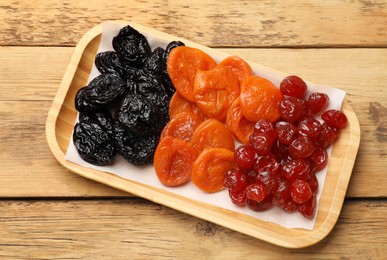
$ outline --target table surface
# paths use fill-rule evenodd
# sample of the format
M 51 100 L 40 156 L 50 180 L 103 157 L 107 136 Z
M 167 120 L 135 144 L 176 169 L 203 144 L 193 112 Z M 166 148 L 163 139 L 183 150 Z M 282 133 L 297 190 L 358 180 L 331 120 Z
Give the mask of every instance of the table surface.
M 130 258 L 236 258 L 258 256 L 271 259 L 299 257 L 333 259 L 341 258 L 379 259 L 387 255 L 387 191 L 386 187 L 387 149 L 387 1 L 203 1 L 129 1 L 117 1 L 106 7 L 106 1 L 93 1 L 93 5 L 85 1 L 0 1 L 0 231 L 0 259 L 92 258 L 123 259 Z M 105 20 L 124 20 L 131 21 L 217 49 L 290 74 L 296 74 L 309 81 L 340 88 L 347 92 L 346 98 L 358 116 L 361 130 L 361 142 L 341 214 L 336 225 L 329 235 L 317 244 L 303 249 L 290 249 L 282 248 L 174 210 L 81 177 L 65 169 L 53 157 L 46 142 L 45 127 L 47 115 L 76 44 L 86 31 Z

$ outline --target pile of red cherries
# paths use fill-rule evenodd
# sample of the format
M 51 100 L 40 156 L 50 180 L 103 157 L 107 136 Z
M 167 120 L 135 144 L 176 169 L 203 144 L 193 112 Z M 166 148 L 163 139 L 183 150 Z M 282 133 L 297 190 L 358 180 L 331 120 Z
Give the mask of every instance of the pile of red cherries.
M 249 143 L 240 145 L 235 152 L 235 160 L 238 167 L 227 171 L 224 181 L 224 186 L 228 189 L 230 198 L 234 204 L 242 207 L 246 206 L 255 211 L 264 211 L 277 206 L 288 212 L 293 212 L 297 211 L 307 218 L 313 218 L 316 210 L 316 195 L 319 189 L 316 174 L 328 164 L 328 155 L 326 149 L 338 139 L 340 132 L 348 123 L 346 116 L 341 111 L 332 109 L 325 110 L 329 102 L 329 98 L 327 94 L 315 92 L 305 98 L 307 86 L 303 80 L 297 76 L 288 76 L 280 83 L 280 91 L 285 95 L 280 104 L 280 120 L 273 123 L 266 120 L 256 122 L 254 130 L 249 139 Z

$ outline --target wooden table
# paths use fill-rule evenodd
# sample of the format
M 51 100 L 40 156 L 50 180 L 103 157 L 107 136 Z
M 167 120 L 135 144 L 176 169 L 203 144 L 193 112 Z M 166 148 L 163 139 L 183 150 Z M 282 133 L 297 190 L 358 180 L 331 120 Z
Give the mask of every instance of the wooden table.
M 82 2 L 64 1 L 23 1 L 11 2 L 2 0 L 0 4 L 0 224 L 0 258 L 8 259 L 87 258 L 97 259 L 158 258 L 239 258 L 243 257 L 282 258 L 338 258 L 381 259 L 387 256 L 387 203 L 386 199 L 387 139 L 387 1 L 256 1 L 178 1 L 118 1 L 106 7 L 105 1 Z M 286 249 L 259 240 L 86 179 L 68 171 L 57 162 L 51 153 L 46 142 L 45 129 L 47 114 L 77 42 L 86 31 L 107 19 L 131 21 L 191 40 L 290 74 L 296 74 L 310 81 L 343 89 L 347 92 L 347 99 L 357 114 L 362 132 L 360 147 L 342 211 L 337 224 L 327 237 L 315 245 L 301 249 Z

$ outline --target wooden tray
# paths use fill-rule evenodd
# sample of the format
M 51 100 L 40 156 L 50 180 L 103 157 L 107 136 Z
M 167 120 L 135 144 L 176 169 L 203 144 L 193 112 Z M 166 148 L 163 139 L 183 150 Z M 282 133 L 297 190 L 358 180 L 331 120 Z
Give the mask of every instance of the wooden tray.
M 48 115 L 46 126 L 46 135 L 49 146 L 56 159 L 66 168 L 82 176 L 131 193 L 157 203 L 240 232 L 276 245 L 291 248 L 299 248 L 313 245 L 325 237 L 333 229 L 340 213 L 360 142 L 360 129 L 358 120 L 350 105 L 344 100 L 342 108 L 349 121 L 349 126 L 343 130 L 339 139 L 334 145 L 328 167 L 328 171 L 321 197 L 315 225 L 313 230 L 309 230 L 283 227 L 274 223 L 263 221 L 256 218 L 200 202 L 194 201 L 188 198 L 172 194 L 164 190 L 141 184 L 109 173 L 86 168 L 66 160 L 65 156 L 76 118 L 77 112 L 74 107 L 74 98 L 78 89 L 86 85 L 100 41 L 102 32 L 102 25 L 98 25 L 85 34 L 76 47 Z M 141 31 L 146 31 L 161 38 L 174 40 L 178 39 L 155 30 L 131 23 L 131 25 Z M 183 39 L 179 39 L 189 46 L 210 49 Z M 280 73 L 273 70 L 272 73 Z

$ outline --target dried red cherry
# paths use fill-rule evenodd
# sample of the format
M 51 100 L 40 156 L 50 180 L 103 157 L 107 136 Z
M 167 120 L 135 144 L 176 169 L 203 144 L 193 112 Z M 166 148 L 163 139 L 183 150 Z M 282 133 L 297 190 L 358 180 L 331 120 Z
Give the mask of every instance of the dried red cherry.
M 280 121 L 275 124 L 275 129 L 278 135 L 278 140 L 282 143 L 287 144 L 291 144 L 294 139 L 295 139 L 297 132 L 297 127 L 295 126 L 291 123 L 283 121 Z
M 344 113 L 338 110 L 332 109 L 325 111 L 321 114 L 321 117 L 324 121 L 337 128 L 340 129 L 344 128 L 347 124 L 348 122 L 347 118 Z
M 247 198 L 246 193 L 246 191 L 244 190 L 238 191 L 240 190 L 229 190 L 229 196 L 231 199 L 232 203 L 238 206 L 242 207 L 246 205 Z
M 257 157 L 257 158 L 254 165 L 254 170 L 258 173 L 262 171 L 268 171 L 275 175 L 278 171 L 280 167 L 280 166 L 275 157 L 273 154 L 269 154 L 265 156 L 261 156 Z
M 328 155 L 326 151 L 326 150 L 320 148 L 316 148 L 312 154 L 308 159 L 308 161 L 311 167 L 311 169 L 313 172 L 317 172 L 321 170 L 327 165 L 328 161 Z
M 298 98 L 302 97 L 307 89 L 307 85 L 306 84 L 300 77 L 293 75 L 292 75 L 285 78 L 284 78 L 280 84 L 280 91 L 285 95 L 286 95 Z
M 235 169 L 230 169 L 226 172 L 224 180 L 224 186 L 228 188 L 229 190 L 238 191 L 244 190 L 247 187 L 248 183 L 248 177 L 246 174 L 239 170 Z
M 317 136 L 320 132 L 322 127 L 320 122 L 315 118 L 311 116 L 311 117 L 306 118 L 301 121 L 300 122 L 298 126 L 298 133 L 303 136 L 312 137 L 313 137 Z
M 302 204 L 298 207 L 298 210 L 304 217 L 309 218 L 313 218 L 314 214 L 315 216 L 316 204 L 316 195 L 312 195 L 312 197 L 306 202 Z
M 315 148 L 312 142 L 309 138 L 304 136 L 300 136 L 292 142 L 289 146 L 288 151 L 291 157 L 295 159 L 304 159 L 310 156 L 313 152 Z
M 306 181 L 309 179 L 308 175 L 310 174 L 310 168 L 307 162 L 303 160 L 291 160 L 284 164 L 281 168 L 281 173 L 285 178 L 291 182 L 293 182 L 297 179 L 303 180 Z
M 242 144 L 244 145 L 241 145 L 235 150 L 234 157 L 236 163 L 240 169 L 245 170 L 251 169 L 255 162 L 255 150 L 251 146 Z
M 258 202 L 260 202 L 264 200 L 267 194 L 267 190 L 264 184 L 260 183 L 253 183 L 255 184 L 250 184 L 246 189 L 246 194 L 248 199 L 254 200 Z
M 314 93 L 313 93 L 308 97 L 308 101 L 309 111 L 311 114 L 316 114 L 320 112 L 328 104 L 329 100 L 328 94 L 316 92 Z
M 308 182 L 301 180 L 297 179 L 291 184 L 290 189 L 290 194 L 293 201 L 297 203 L 301 204 L 305 202 L 310 199 L 312 195 L 312 191 Z
M 280 103 L 279 109 L 281 118 L 286 121 L 292 123 L 299 119 L 301 117 L 303 110 L 303 106 L 302 102 L 298 99 L 293 97 L 290 97 L 283 99 Z

